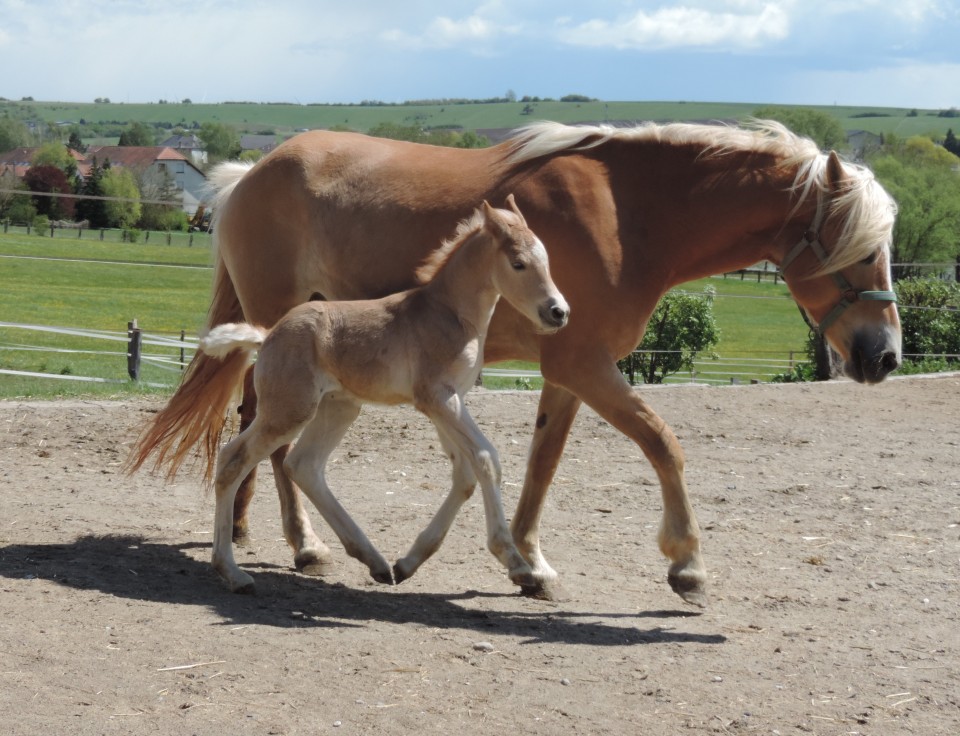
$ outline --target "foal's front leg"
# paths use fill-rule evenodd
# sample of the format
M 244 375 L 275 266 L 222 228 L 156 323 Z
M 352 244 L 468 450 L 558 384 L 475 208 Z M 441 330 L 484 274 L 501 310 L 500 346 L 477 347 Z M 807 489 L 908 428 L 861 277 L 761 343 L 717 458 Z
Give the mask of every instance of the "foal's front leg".
M 506 522 L 500 493 L 501 481 L 501 468 L 496 450 L 475 424 L 466 410 L 460 395 L 453 395 L 444 403 L 434 406 L 417 406 L 429 416 L 443 436 L 448 438 L 455 451 L 466 457 L 479 481 L 483 497 L 489 549 L 507 569 L 510 578 L 514 583 L 525 587 L 539 585 L 530 566 L 516 548 Z
M 473 493 L 477 482 L 477 478 L 467 458 L 439 426 L 435 424 L 444 451 L 453 465 L 451 489 L 428 526 L 418 536 L 406 555 L 395 563 L 393 569 L 395 582 L 399 583 L 411 577 L 423 563 L 439 549 L 461 507 Z

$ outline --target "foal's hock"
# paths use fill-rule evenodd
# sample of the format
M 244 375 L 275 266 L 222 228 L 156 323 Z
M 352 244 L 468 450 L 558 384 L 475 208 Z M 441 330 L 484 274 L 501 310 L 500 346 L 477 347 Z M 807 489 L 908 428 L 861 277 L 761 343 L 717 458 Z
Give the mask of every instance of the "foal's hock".
M 483 495 L 489 548 L 505 567 L 513 583 L 534 588 L 542 583 L 517 550 L 506 523 L 500 497 L 501 469 L 495 448 L 479 430 L 464 407 L 463 397 L 475 382 L 483 363 L 484 341 L 494 309 L 501 295 L 542 334 L 554 333 L 568 323 L 569 307 L 550 277 L 546 249 L 527 225 L 511 195 L 507 199 L 509 211 L 484 205 L 460 225 L 455 236 L 421 267 L 422 286 L 376 300 L 304 303 L 291 310 L 270 330 L 235 322 L 215 327 L 200 341 L 203 352 L 224 359 L 232 352 L 260 350 L 253 377 L 259 401 L 255 421 L 220 451 L 215 478 L 216 502 L 213 565 L 234 592 L 252 592 L 254 580 L 237 566 L 232 551 L 233 508 L 238 487 L 248 473 L 275 450 L 300 437 L 281 470 L 303 490 L 337 534 L 348 553 L 366 564 L 373 579 L 387 584 L 408 579 L 441 544 L 457 512 L 479 481 Z M 392 568 L 332 494 L 324 476 L 327 460 L 357 416 L 362 403 L 409 403 L 430 418 L 453 465 L 453 487 L 438 511 L 410 549 Z

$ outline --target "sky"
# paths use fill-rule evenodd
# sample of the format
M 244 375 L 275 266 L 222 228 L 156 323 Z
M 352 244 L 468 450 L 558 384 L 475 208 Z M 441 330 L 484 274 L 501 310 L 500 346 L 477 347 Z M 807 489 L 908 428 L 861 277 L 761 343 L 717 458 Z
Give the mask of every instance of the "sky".
M 553 0 L 443 0 L 337 0 L 0 0 L 0 96 L 16 101 L 28 95 L 37 100 L 139 102 L 191 100 L 197 102 L 239 101 L 313 103 L 399 102 L 425 99 L 584 95 L 607 101 L 685 101 L 895 107 L 930 109 L 960 107 L 960 3 L 956 0 Z

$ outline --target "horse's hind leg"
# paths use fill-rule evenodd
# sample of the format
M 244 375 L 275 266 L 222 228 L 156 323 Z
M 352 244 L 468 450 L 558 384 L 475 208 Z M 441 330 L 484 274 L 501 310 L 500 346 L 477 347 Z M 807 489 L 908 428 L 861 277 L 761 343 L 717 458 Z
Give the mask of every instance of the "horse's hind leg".
M 282 469 L 290 446 L 285 445 L 270 455 L 281 509 L 282 525 L 284 536 L 294 553 L 294 562 L 297 569 L 309 575 L 323 575 L 332 564 L 332 556 L 329 549 L 315 534 L 298 490 L 289 480 Z M 257 471 L 256 466 L 242 481 L 234 502 L 233 523 L 233 539 L 235 543 L 242 544 L 249 540 L 249 523 L 247 511 L 254 494 Z M 244 382 L 242 403 L 238 409 L 240 417 L 240 432 L 244 431 L 255 419 L 257 408 L 257 398 L 253 383 L 253 366 L 247 371 Z
M 322 401 L 315 417 L 306 428 L 284 463 L 283 469 L 311 500 L 340 539 L 347 553 L 367 565 L 372 577 L 379 582 L 392 584 L 393 580 L 390 566 L 330 491 L 325 478 L 325 467 L 329 457 L 359 413 L 360 406 L 353 401 L 336 399 L 328 395 Z
M 395 563 L 393 569 L 395 582 L 399 583 L 411 577 L 424 562 L 438 550 L 450 528 L 455 517 L 462 506 L 473 493 L 477 482 L 476 476 L 467 458 L 441 428 L 436 426 L 443 447 L 453 466 L 451 489 L 428 526 L 420 533 L 406 555 Z

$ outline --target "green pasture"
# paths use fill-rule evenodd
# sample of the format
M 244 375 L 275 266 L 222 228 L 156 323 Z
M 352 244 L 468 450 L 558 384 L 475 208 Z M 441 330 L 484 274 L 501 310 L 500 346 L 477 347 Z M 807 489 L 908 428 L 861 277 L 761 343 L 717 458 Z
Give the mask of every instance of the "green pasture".
M 209 239 L 195 240 L 194 246 L 179 244 L 165 245 L 161 234 L 154 233 L 148 245 L 7 233 L 0 233 L 0 322 L 116 332 L 116 341 L 0 327 L 0 368 L 34 372 L 54 376 L 91 376 L 109 379 L 120 383 L 93 384 L 64 379 L 24 378 L 0 374 L 0 398 L 119 394 L 154 390 L 143 384 L 159 383 L 171 386 L 179 379 L 176 372 L 144 364 L 140 386 L 130 383 L 126 376 L 126 324 L 135 318 L 146 334 L 195 336 L 203 326 L 212 275 Z M 715 352 L 724 358 L 750 358 L 756 360 L 787 360 L 792 350 L 800 357 L 807 330 L 783 284 L 714 277 L 682 286 L 684 290 L 700 293 L 708 284 L 717 290 L 714 310 L 722 335 Z M 496 388 L 539 387 L 537 379 L 485 378 L 485 385 Z M 178 349 L 145 347 L 144 353 L 177 357 Z M 537 366 L 513 363 L 507 365 L 528 370 Z M 43 352 L 41 348 L 83 352 Z M 92 355 L 99 351 L 110 351 L 117 355 Z
M 243 132 L 272 132 L 285 136 L 297 130 L 343 126 L 362 131 L 386 122 L 427 127 L 512 128 L 541 119 L 568 123 L 614 121 L 703 121 L 718 120 L 739 121 L 751 115 L 767 103 L 709 103 L 689 101 L 610 101 L 564 102 L 557 101 L 396 105 L 267 104 L 249 103 L 202 104 L 198 103 L 121 103 L 21 102 L 0 101 L 0 112 L 56 123 L 85 123 L 122 124 L 137 121 L 150 124 L 190 127 L 207 122 L 226 123 Z M 901 136 L 924 134 L 944 135 L 948 128 L 959 129 L 960 119 L 939 116 L 940 110 L 913 110 L 902 108 L 836 106 L 804 106 L 835 116 L 846 130 L 864 130 L 876 133 L 895 133 Z

